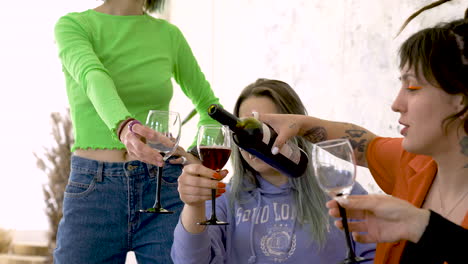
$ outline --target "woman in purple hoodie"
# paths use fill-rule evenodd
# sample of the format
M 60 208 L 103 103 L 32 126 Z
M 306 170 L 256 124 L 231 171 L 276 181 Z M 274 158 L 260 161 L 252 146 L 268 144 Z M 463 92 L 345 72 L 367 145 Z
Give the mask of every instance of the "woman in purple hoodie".
M 226 170 L 218 173 L 199 164 L 186 165 L 179 179 L 179 191 L 181 199 L 185 204 L 178 224 L 174 233 L 174 240 L 171 255 L 175 263 L 187 264 L 222 263 L 315 263 L 334 264 L 344 260 L 347 251 L 344 233 L 333 225 L 325 207 L 325 203 L 328 197 L 319 187 L 310 164 L 304 175 L 297 178 L 289 178 L 255 157 L 235 147 L 231 155 L 234 173 L 227 186 L 221 182 L 210 180 L 214 177 L 220 179 L 228 175 Z M 236 102 L 234 114 L 239 117 L 248 117 L 254 111 L 261 113 L 292 113 L 306 115 L 306 110 L 299 97 L 288 84 L 277 80 L 260 79 L 244 89 Z M 223 226 L 204 226 L 196 224 L 209 218 L 211 208 L 210 197 L 211 189 L 217 189 L 218 197 L 216 205 L 216 212 L 219 220 L 226 221 L 231 224 Z M 372 259 L 376 244 L 364 244 L 354 243 L 356 254 Z M 310 153 L 311 147 L 310 141 L 316 141 L 305 136 L 294 139 L 299 147 Z M 365 191 L 357 182 L 351 194 L 365 194 Z

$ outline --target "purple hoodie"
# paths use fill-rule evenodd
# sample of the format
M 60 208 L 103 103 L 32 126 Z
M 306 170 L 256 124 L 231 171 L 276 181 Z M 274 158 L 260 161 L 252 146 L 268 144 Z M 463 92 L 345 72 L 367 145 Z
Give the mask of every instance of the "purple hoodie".
M 175 264 L 219 264 L 223 263 L 236 264 L 271 263 L 299 263 L 336 264 L 345 259 L 347 251 L 344 233 L 333 225 L 334 219 L 330 219 L 329 232 L 325 243 L 321 249 L 311 238 L 308 225 L 301 226 L 295 222 L 291 191 L 289 182 L 278 188 L 257 175 L 260 187 L 244 194 L 249 200 L 241 206 L 236 202 L 234 210 L 230 210 L 230 205 L 228 199 L 229 191 L 216 200 L 218 219 L 231 223 L 226 226 L 208 226 L 202 233 L 192 234 L 186 231 L 180 221 L 174 232 L 174 242 L 170 253 Z M 368 258 L 373 258 L 375 250 L 375 244 L 365 244 L 355 243 L 356 254 Z M 352 194 L 363 194 L 367 193 L 357 182 L 353 189 Z M 211 201 L 207 201 L 206 206 L 207 217 L 210 217 Z M 365 264 L 374 262 L 369 261 Z

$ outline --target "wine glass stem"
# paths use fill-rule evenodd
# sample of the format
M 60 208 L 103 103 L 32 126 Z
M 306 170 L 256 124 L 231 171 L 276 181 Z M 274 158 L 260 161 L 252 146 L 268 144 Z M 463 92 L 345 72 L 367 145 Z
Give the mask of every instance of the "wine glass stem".
M 216 191 L 217 190 L 213 189 L 211 191 L 211 196 L 212 200 L 211 201 L 212 205 L 211 216 L 210 220 L 213 221 L 217 221 L 216 212 Z M 217 170 L 215 171 L 219 173 L 220 170 Z
M 157 179 L 157 183 L 156 196 L 155 203 L 153 207 L 157 209 L 160 209 L 161 207 L 160 199 L 161 193 L 161 186 L 163 170 L 163 167 L 158 167 Z
M 212 202 L 211 200 L 212 205 L 211 220 L 216 221 L 217 221 L 216 212 L 216 206 L 215 208 L 216 204 L 215 202 L 216 196 L 216 190 L 214 189 L 211 190 Z
M 351 237 L 349 231 L 347 217 L 345 208 L 344 208 L 339 205 L 338 204 L 340 214 L 342 218 L 342 221 L 347 243 L 348 249 L 348 259 L 350 259 L 354 260 L 356 257 L 355 253 L 353 249 Z

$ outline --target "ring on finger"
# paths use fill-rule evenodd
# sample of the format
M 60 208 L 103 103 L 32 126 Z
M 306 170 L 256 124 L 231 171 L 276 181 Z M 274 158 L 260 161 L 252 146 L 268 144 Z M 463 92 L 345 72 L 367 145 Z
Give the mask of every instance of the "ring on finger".
M 188 164 L 187 163 L 187 158 L 185 156 L 181 156 L 182 162 L 181 164 L 184 165 Z

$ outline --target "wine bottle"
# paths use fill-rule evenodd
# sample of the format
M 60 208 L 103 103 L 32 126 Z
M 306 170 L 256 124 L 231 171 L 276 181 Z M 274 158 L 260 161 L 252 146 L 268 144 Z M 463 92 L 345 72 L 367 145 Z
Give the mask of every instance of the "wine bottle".
M 212 104 L 208 109 L 209 116 L 224 125 L 227 125 L 233 133 L 233 140 L 239 147 L 262 160 L 280 172 L 288 176 L 293 178 L 302 176 L 306 169 L 309 160 L 307 154 L 295 144 L 289 141 L 280 149 L 278 154 L 274 155 L 271 151 L 274 142 L 277 137 L 277 132 L 273 130 L 270 126 L 252 117 L 241 119 L 238 118 L 221 107 L 220 105 Z

